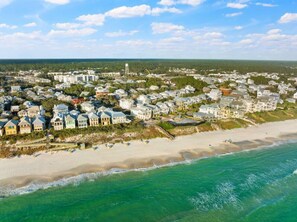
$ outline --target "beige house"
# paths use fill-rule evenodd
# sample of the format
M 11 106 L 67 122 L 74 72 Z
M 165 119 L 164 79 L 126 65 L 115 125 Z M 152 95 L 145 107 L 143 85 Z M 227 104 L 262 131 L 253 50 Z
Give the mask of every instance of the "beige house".
M 32 126 L 30 118 L 26 116 L 27 117 L 23 117 L 20 121 L 18 125 L 19 126 L 19 130 L 20 134 L 28 134 L 32 132 Z
M 111 124 L 111 119 L 109 115 L 104 112 L 100 112 L 99 117 L 100 117 L 100 121 L 101 125 L 106 126 Z
M 44 118 L 40 116 L 36 116 L 32 123 L 33 126 L 33 130 L 36 131 L 44 131 L 46 127 L 45 124 L 45 120 Z
M 91 114 L 88 114 L 89 121 L 89 125 L 92 126 L 99 126 L 99 116 L 94 113 L 89 113 Z
M 62 117 L 58 115 L 54 116 L 51 120 L 51 124 L 54 129 L 55 130 L 57 131 L 65 129 L 64 128 L 64 122 Z

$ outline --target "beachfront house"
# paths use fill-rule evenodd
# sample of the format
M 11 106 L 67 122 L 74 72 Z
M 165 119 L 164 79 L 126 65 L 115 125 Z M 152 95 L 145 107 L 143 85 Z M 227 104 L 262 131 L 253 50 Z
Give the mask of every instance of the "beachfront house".
M 85 114 L 79 114 L 77 118 L 78 128 L 87 128 L 88 126 L 88 116 Z
M 19 126 L 19 130 L 20 134 L 28 134 L 32 132 L 32 126 L 31 121 L 29 117 L 25 116 L 26 117 L 23 117 L 20 121 L 18 125 Z
M 96 114 L 92 112 L 93 113 L 89 113 L 88 115 L 89 121 L 89 125 L 92 126 L 99 126 L 99 116 Z
M 211 104 L 209 105 L 201 105 L 199 111 L 201 113 L 211 114 L 215 117 L 219 117 L 218 116 L 220 109 L 219 105 L 217 104 Z
M 3 136 L 5 132 L 4 128 L 5 130 L 5 127 L 4 127 L 7 122 L 6 120 L 0 120 L 0 136 Z
M 57 131 L 65 129 L 64 128 L 64 124 L 63 117 L 60 115 L 55 115 L 51 120 L 51 124 L 54 129 L 55 130 Z
M 139 106 L 131 108 L 130 113 L 131 111 L 131 115 L 138 119 L 143 120 L 147 120 L 151 119 L 152 115 L 152 110 L 147 107 L 142 106 Z
M 193 112 L 193 117 L 197 119 L 202 120 L 212 121 L 216 120 L 216 118 L 213 114 L 198 112 L 194 113 Z
M 262 97 L 257 99 L 257 103 L 255 105 L 255 110 L 254 110 L 255 112 L 270 111 L 274 111 L 277 107 L 277 100 L 270 97 Z
M 108 113 L 111 118 L 111 122 L 112 124 L 116 124 L 127 123 L 127 119 L 125 114 L 122 112 L 117 112 L 112 111 L 108 112 Z
M 109 115 L 107 113 L 103 112 L 99 112 L 99 116 L 101 125 L 103 126 L 107 126 L 111 124 L 111 119 Z
M 76 128 L 76 117 L 70 114 L 66 114 L 68 115 L 64 116 L 65 128 L 68 129 L 72 129 Z
M 17 135 L 18 131 L 18 123 L 19 121 L 13 119 L 9 121 L 5 124 L 4 128 L 5 126 L 5 134 L 8 135 Z
M 44 118 L 42 116 L 38 115 L 33 119 L 32 123 L 33 127 L 33 130 L 37 132 L 42 131 L 44 131 L 46 127 L 46 122 Z

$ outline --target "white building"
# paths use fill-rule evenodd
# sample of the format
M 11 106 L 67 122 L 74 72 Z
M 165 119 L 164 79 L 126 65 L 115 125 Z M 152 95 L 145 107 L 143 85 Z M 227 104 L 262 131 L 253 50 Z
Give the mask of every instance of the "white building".
M 134 103 L 134 100 L 130 99 L 120 99 L 119 102 L 119 106 L 123 109 L 130 110 Z
M 207 95 L 208 97 L 215 101 L 219 100 L 221 98 L 222 94 L 222 92 L 218 89 L 212 89 Z
M 211 104 L 209 105 L 202 105 L 199 110 L 200 113 L 210 114 L 214 116 L 214 117 L 218 117 L 219 116 L 220 108 L 218 104 Z
M 135 107 L 131 108 L 131 115 L 138 119 L 144 120 L 148 120 L 152 118 L 152 113 L 151 109 L 150 109 L 147 107 L 141 106 L 137 106 L 139 107 Z
M 94 75 L 85 74 L 82 74 L 78 75 L 56 75 L 54 76 L 54 80 L 61 82 L 73 84 L 82 83 L 82 82 L 85 83 L 92 82 L 98 80 L 98 76 Z

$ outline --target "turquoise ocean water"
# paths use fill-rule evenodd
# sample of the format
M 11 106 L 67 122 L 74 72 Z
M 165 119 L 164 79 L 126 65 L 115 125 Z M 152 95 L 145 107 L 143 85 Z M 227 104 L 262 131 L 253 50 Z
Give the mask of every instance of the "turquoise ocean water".
M 270 222 L 278 222 L 297 221 L 297 174 L 292 174 L 297 168 L 297 143 L 277 145 L 272 148 L 214 157 L 193 162 L 189 164 L 185 164 L 145 171 L 130 172 L 99 177 L 91 181 L 85 180 L 64 186 L 46 189 L 23 195 L 13 196 L 0 200 L 0 222 L 17 222 L 30 221 L 34 222 L 93 221 L 117 221 L 121 222 L 148 221 L 168 222 L 175 221 L 202 221 L 211 222 L 215 221 Z

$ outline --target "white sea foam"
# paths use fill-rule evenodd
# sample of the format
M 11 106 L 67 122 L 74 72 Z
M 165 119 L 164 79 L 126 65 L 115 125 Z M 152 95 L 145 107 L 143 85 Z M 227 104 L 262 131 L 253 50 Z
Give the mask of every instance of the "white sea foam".
M 203 212 L 211 210 L 218 210 L 222 209 L 226 206 L 232 206 L 237 209 L 241 209 L 241 202 L 235 189 L 236 187 L 230 182 L 225 182 L 216 186 L 214 190 L 211 192 L 206 192 L 198 193 L 196 197 L 193 197 L 189 199 L 191 203 L 195 206 L 196 210 Z
M 167 164 L 160 165 L 154 164 L 154 166 L 146 168 L 128 169 L 122 169 L 114 168 L 108 171 L 102 172 L 81 174 L 81 175 L 65 178 L 60 179 L 56 181 L 45 183 L 31 183 L 26 186 L 17 188 L 12 186 L 0 187 L 0 199 L 11 196 L 22 195 L 28 194 L 40 190 L 45 190 L 50 188 L 67 186 L 68 185 L 78 185 L 83 182 L 88 181 L 93 181 L 101 177 L 110 175 L 131 172 L 143 172 L 165 167 L 169 167 L 179 165 L 191 164 L 202 159 L 210 158 L 208 157 L 204 157 L 197 159 L 187 159 L 183 161 L 177 162 L 171 162 Z M 283 144 L 297 143 L 297 140 L 287 140 L 285 141 L 280 141 L 276 142 L 271 145 L 267 146 L 267 145 L 262 148 L 270 147 L 279 146 Z M 256 176 L 263 179 L 267 179 L 277 172 L 270 171 L 272 172 Z M 248 178 L 246 186 L 249 187 L 253 187 L 258 181 L 252 181 L 256 178 Z M 237 154 L 235 153 L 232 152 L 224 154 L 220 154 L 214 157 L 230 155 Z M 212 205 L 217 207 L 221 206 L 221 204 L 216 203 Z M 231 196 L 229 200 L 234 202 L 234 196 Z M 292 164 L 292 163 L 287 163 L 282 167 Z M 204 198 L 204 202 L 208 202 L 206 200 L 205 193 Z M 293 174 L 297 174 L 297 170 L 295 170 Z M 196 199 L 194 202 L 198 200 Z
M 160 165 L 154 164 L 154 166 L 146 168 L 128 169 L 124 169 L 114 168 L 108 171 L 93 173 L 79 174 L 81 175 L 65 178 L 63 178 L 56 181 L 43 183 L 42 182 L 38 183 L 31 183 L 25 186 L 16 188 L 17 187 L 12 186 L 0 187 L 0 199 L 5 198 L 11 196 L 23 195 L 35 192 L 39 190 L 45 190 L 50 188 L 61 187 L 71 185 L 77 186 L 83 182 L 89 181 L 93 181 L 101 177 L 111 175 L 124 173 L 131 172 L 143 172 L 161 168 L 166 167 L 170 167 L 185 164 L 189 164 L 193 161 L 187 160 L 179 162 L 171 162 L 167 164 Z
M 246 175 L 241 175 L 246 177 L 243 182 L 235 185 L 229 181 L 225 181 L 218 184 L 213 187 L 201 192 L 197 193 L 197 195 L 193 197 L 189 198 L 189 200 L 197 210 L 203 212 L 211 210 L 219 210 L 225 207 L 232 207 L 237 210 L 242 210 L 242 201 L 245 201 L 240 199 L 243 193 L 249 192 L 253 193 L 263 189 L 263 192 L 261 196 L 258 196 L 252 200 L 256 204 L 262 204 L 266 197 L 273 193 L 279 192 L 281 186 L 283 189 L 286 185 L 290 186 L 290 183 L 288 179 L 292 176 L 292 169 L 296 169 L 293 174 L 297 174 L 297 159 L 292 159 L 277 165 L 266 172 L 257 173 L 253 173 Z

